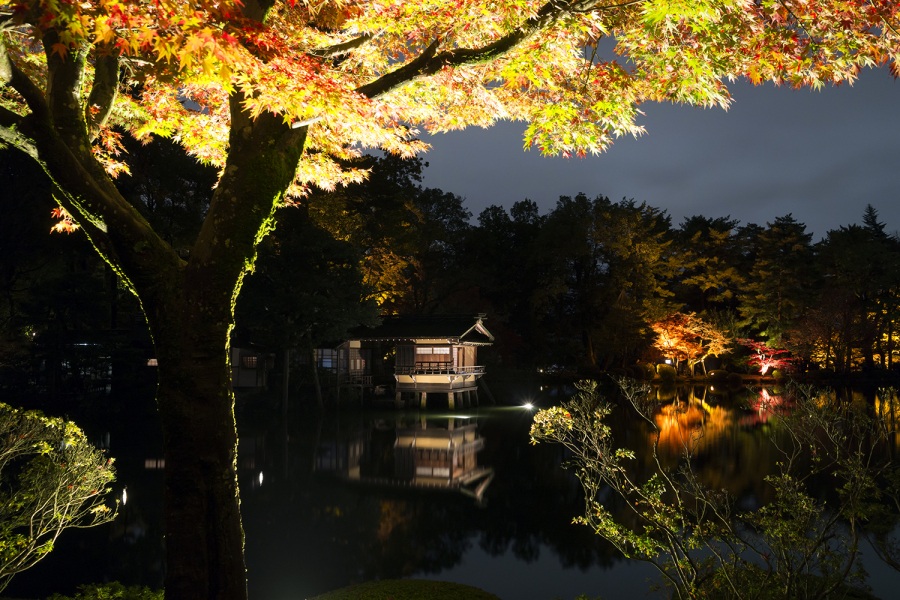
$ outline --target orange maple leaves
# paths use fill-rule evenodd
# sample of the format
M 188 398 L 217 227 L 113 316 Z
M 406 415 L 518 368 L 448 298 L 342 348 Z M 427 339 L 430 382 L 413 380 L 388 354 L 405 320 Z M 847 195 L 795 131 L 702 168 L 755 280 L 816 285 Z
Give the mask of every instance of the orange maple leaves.
M 693 369 L 696 364 L 701 363 L 709 356 L 718 356 L 728 352 L 730 341 L 727 335 L 714 325 L 702 319 L 694 313 L 674 313 L 651 324 L 653 330 L 657 337 L 654 341 L 654 346 L 665 356 L 674 360 L 678 363 L 684 361 Z
M 71 233 L 80 228 L 69 213 L 63 207 L 58 207 L 51 210 L 51 216 L 60 220 L 51 227 L 51 233 L 55 232 L 58 233 Z

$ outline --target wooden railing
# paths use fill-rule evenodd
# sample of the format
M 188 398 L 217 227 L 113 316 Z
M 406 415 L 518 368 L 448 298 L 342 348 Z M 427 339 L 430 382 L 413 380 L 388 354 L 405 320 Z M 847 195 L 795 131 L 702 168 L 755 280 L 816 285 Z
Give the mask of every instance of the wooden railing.
M 348 373 L 341 373 L 339 380 L 340 385 L 360 385 L 366 387 L 371 387 L 373 384 L 373 376 L 366 374 L 362 371 L 351 371 Z
M 484 375 L 484 366 L 479 365 L 473 366 L 454 366 L 451 362 L 439 361 L 418 361 L 412 366 L 395 366 L 395 374 L 402 375 L 437 374 L 455 374 L 460 375 L 469 374 Z

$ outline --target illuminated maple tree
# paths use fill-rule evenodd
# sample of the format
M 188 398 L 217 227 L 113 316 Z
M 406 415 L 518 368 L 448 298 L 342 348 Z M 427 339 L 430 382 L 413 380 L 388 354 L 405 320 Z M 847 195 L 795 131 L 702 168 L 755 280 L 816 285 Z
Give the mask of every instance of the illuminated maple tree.
M 741 339 L 737 342 L 750 349 L 751 353 L 748 359 L 748 363 L 755 368 L 759 369 L 761 375 L 765 375 L 771 370 L 788 370 L 792 369 L 797 361 L 797 358 L 791 355 L 787 349 L 772 347 L 763 342 L 759 342 L 751 339 Z
M 525 145 L 547 153 L 578 155 L 603 151 L 616 136 L 641 134 L 638 105 L 649 100 L 725 106 L 731 101 L 724 81 L 738 77 L 811 87 L 854 79 L 862 67 L 886 64 L 898 74 L 898 6 L 894 0 L 625 0 L 418 0 L 245 0 L 155 0 L 0 0 L 0 140 L 37 160 L 53 181 L 55 198 L 142 304 L 154 340 L 159 367 L 158 403 L 163 425 L 166 462 L 167 599 L 245 598 L 246 590 L 235 466 L 236 436 L 227 352 L 235 299 L 245 273 L 253 266 L 256 245 L 273 225 L 276 208 L 301 197 L 310 185 L 327 188 L 364 177 L 363 171 L 341 167 L 367 147 L 408 156 L 424 149 L 417 128 L 438 132 L 507 119 L 526 121 Z M 174 250 L 120 193 L 112 177 L 128 167 L 118 136 L 125 131 L 141 138 L 153 135 L 171 137 L 200 160 L 219 166 L 221 174 L 199 235 L 186 253 Z
M 664 356 L 673 359 L 677 368 L 680 363 L 685 362 L 693 375 L 697 363 L 701 365 L 705 373 L 705 360 L 712 356 L 719 356 L 729 351 L 730 341 L 729 337 L 714 325 L 702 319 L 694 313 L 674 313 L 650 324 L 656 336 L 653 344 Z

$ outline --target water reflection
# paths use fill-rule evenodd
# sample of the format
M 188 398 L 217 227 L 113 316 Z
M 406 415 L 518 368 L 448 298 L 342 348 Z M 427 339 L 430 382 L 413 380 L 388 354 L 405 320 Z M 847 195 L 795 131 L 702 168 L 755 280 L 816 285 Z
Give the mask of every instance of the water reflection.
M 343 437 L 319 441 L 315 456 L 315 469 L 317 473 L 332 474 L 348 481 L 372 485 L 458 491 L 481 502 L 494 474 L 492 468 L 479 465 L 477 455 L 484 447 L 484 439 L 478 432 L 478 419 L 451 416 L 431 418 L 423 414 L 417 418 L 405 418 L 401 415 L 392 419 L 376 419 L 369 429 L 359 429 Z
M 315 412 L 298 412 L 285 422 L 261 406 L 246 405 L 239 415 L 240 438 L 239 467 L 251 599 L 272 600 L 304 598 L 361 581 L 393 577 L 425 577 L 476 585 L 506 600 L 570 600 L 580 594 L 603 598 L 647 597 L 652 572 L 636 568 L 585 527 L 571 524 L 584 508 L 581 486 L 573 474 L 561 467 L 570 458 L 559 446 L 528 444 L 531 413 L 518 406 L 483 408 L 465 415 L 412 412 L 333 411 L 320 418 Z M 110 579 L 158 586 L 162 579 L 162 474 L 158 439 L 145 415 L 116 416 L 109 445 L 120 471 L 119 483 L 128 488 L 127 512 L 109 529 L 63 539 L 44 564 L 14 580 L 8 595 L 25 598 L 44 597 L 55 591 L 71 591 L 76 584 Z M 773 490 L 764 482 L 781 457 L 770 441 L 781 434 L 776 416 L 791 412 L 791 399 L 778 388 L 730 391 L 698 387 L 659 391 L 653 399 L 653 423 L 660 428 L 660 456 L 666 466 L 676 467 L 686 445 L 692 448 L 692 465 L 705 484 L 729 491 L 743 507 L 766 503 Z M 651 426 L 622 401 L 610 420 L 618 445 L 636 449 L 635 469 L 650 472 Z M 895 395 L 872 390 L 868 394 L 843 392 L 842 400 L 873 411 L 893 432 L 900 421 L 900 408 Z M 900 583 L 896 572 L 868 564 L 876 594 L 889 595 Z M 562 399 L 561 387 L 527 397 L 543 408 Z M 616 515 L 628 515 L 627 507 L 610 495 L 606 507 Z M 819 481 L 823 494 L 833 482 Z

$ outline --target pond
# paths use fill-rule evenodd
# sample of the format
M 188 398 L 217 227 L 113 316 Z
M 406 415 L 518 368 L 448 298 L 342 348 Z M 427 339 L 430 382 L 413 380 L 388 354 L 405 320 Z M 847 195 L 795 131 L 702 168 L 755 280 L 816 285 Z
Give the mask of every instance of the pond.
M 532 412 L 522 405 L 529 399 L 539 407 L 551 406 L 569 391 L 557 388 L 532 395 L 496 393 L 497 404 L 460 411 L 407 411 L 342 406 L 320 418 L 312 411 L 296 410 L 285 423 L 265 401 L 243 405 L 238 417 L 241 436 L 239 463 L 250 597 L 257 600 L 287 600 L 305 598 L 361 581 L 389 578 L 430 578 L 475 585 L 505 600 L 569 600 L 581 594 L 608 599 L 658 597 L 659 577 L 650 565 L 628 561 L 586 527 L 571 523 L 584 509 L 581 484 L 562 466 L 568 456 L 559 445 L 528 443 Z M 42 564 L 14 579 L 4 596 L 39 599 L 53 592 L 71 592 L 78 583 L 113 580 L 159 587 L 163 577 L 162 507 L 162 463 L 157 423 L 147 411 L 127 411 L 107 420 L 106 429 L 86 424 L 116 457 L 119 475 L 115 494 L 127 498 L 114 525 L 99 529 L 64 533 L 57 548 Z M 779 459 L 768 439 L 777 428 L 773 415 L 782 397 L 773 389 L 719 395 L 705 387 L 664 392 L 655 407 L 662 460 L 674 463 L 686 438 L 700 439 L 694 463 L 705 482 L 729 489 L 744 505 L 754 505 L 770 493 L 763 479 Z M 639 451 L 638 464 L 650 442 L 646 425 L 622 402 L 609 418 L 621 444 Z M 889 598 L 900 583 L 900 575 L 867 553 L 868 580 L 876 596 Z M 849 393 L 847 401 L 873 405 L 877 399 Z

